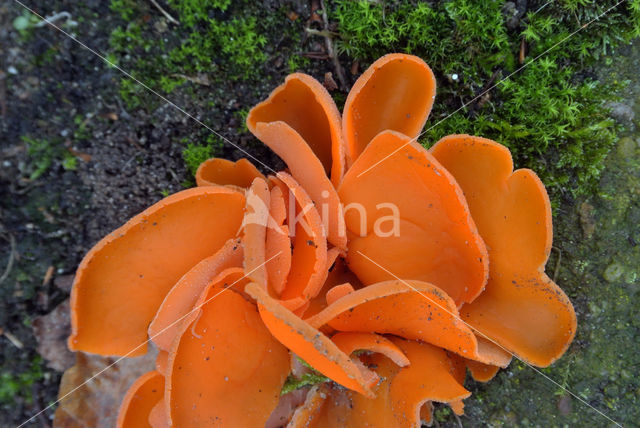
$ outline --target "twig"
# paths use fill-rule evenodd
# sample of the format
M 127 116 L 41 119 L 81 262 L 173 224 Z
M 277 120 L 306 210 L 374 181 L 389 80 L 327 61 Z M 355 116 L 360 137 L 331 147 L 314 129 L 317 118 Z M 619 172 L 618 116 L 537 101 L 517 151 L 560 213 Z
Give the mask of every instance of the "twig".
M 42 286 L 46 286 L 51 280 L 53 277 L 53 276 L 55 269 L 53 265 L 50 265 L 47 269 L 43 278 L 42 285 Z
M 176 25 L 180 25 L 180 22 L 172 16 L 163 8 L 158 4 L 156 0 L 150 0 L 150 1 L 167 19 L 172 23 Z
M 297 54 L 301 56 L 313 59 L 316 59 L 325 60 L 330 58 L 326 53 L 320 52 L 298 52 Z
M 483 96 L 481 97 L 476 96 L 476 101 L 469 106 L 469 113 L 472 117 L 476 111 L 484 105 L 488 99 L 489 91 L 497 78 L 500 74 L 502 70 L 496 70 L 489 79 L 478 92 L 478 94 L 483 94 Z M 464 105 L 464 100 L 460 99 L 463 103 Z
M 12 269 L 15 257 L 16 251 L 16 245 L 15 238 L 7 231 L 6 235 L 10 244 L 10 248 L 9 259 L 5 268 L 4 272 L 0 278 L 0 284 L 6 280 L 10 273 Z
M 455 413 L 454 412 L 454 416 L 457 422 L 459 428 L 463 428 L 463 425 L 459 416 Z
M 305 30 L 308 34 L 321 36 L 324 37 L 331 37 L 336 36 L 339 34 L 334 32 L 324 29 L 326 30 L 318 30 L 311 28 L 306 28 Z
M 526 57 L 526 47 L 527 47 L 525 38 L 523 37 L 521 41 L 520 49 L 519 54 L 519 64 L 524 64 Z
M 36 411 L 44 407 L 42 402 L 41 393 L 41 386 L 39 382 L 34 382 L 32 385 L 32 396 L 34 400 L 34 407 Z M 49 428 L 50 426 L 49 421 L 44 413 L 40 413 L 38 416 L 38 420 L 40 421 L 40 428 Z
M 62 19 L 66 19 L 66 24 L 71 27 L 75 27 L 79 24 L 75 21 L 73 21 L 70 13 L 65 11 L 61 11 L 63 12 L 56 13 L 48 17 L 32 26 L 35 28 L 41 28 L 53 23 Z
M 193 83 L 205 86 L 210 86 L 210 82 L 206 74 L 199 75 L 194 77 L 182 74 L 176 73 L 177 74 L 172 74 L 172 77 L 175 77 L 183 79 Z
M 23 349 L 24 345 L 19 339 L 9 332 L 5 330 L 2 330 L 2 334 L 15 346 L 19 349 Z
M 4 117 L 5 117 L 7 112 L 6 95 L 6 89 L 5 80 L 6 74 L 2 71 L 0 71 L 0 114 Z
M 320 0 L 320 4 L 322 9 L 322 18 L 324 26 L 324 35 L 327 52 L 328 56 L 331 58 L 342 90 L 345 92 L 348 88 L 347 82 L 344 73 L 344 71 L 335 52 L 333 44 L 333 38 L 332 34 L 329 30 L 329 26 L 328 17 L 325 5 L 324 0 Z
M 555 283 L 558 275 L 562 259 L 562 250 L 558 248 L 554 247 L 551 247 L 558 252 L 558 258 L 554 271 L 553 280 Z

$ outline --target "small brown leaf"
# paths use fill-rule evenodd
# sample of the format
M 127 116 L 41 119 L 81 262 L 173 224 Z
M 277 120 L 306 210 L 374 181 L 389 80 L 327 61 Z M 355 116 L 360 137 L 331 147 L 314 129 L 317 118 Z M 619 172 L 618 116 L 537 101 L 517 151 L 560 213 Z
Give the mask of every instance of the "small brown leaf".
M 64 275 L 60 276 L 56 276 L 53 280 L 53 284 L 58 288 L 63 291 L 70 292 L 73 284 L 74 279 L 74 275 Z
M 114 112 L 108 112 L 110 113 L 106 113 L 105 117 L 109 119 L 109 120 L 116 121 L 119 119 L 118 115 Z
M 323 83 L 326 89 L 331 92 L 339 88 L 333 77 L 331 72 L 327 72 L 324 76 L 324 83 Z
M 58 371 L 63 371 L 72 366 L 74 362 L 74 356 L 72 352 L 68 350 L 66 340 L 70 333 L 70 308 L 68 298 L 48 314 L 37 318 L 33 322 L 33 330 L 38 343 L 37 351 L 47 362 L 48 366 Z
M 115 426 L 120 405 L 126 392 L 134 381 L 143 374 L 154 369 L 157 351 L 153 349 L 144 356 L 135 358 L 125 358 L 109 368 L 118 359 L 76 352 L 76 364 L 65 372 L 61 381 L 58 398 L 61 400 L 54 417 L 54 427 L 95 427 L 99 428 Z M 97 377 L 89 381 L 93 376 Z
M 360 64 L 358 60 L 354 60 L 356 61 L 353 61 L 351 66 L 350 69 L 350 73 L 355 76 L 356 75 L 358 74 L 359 70 L 359 66 Z
M 79 152 L 74 149 L 70 147 L 67 150 L 74 156 L 81 159 L 81 160 L 85 162 L 89 162 L 91 159 L 91 155 L 85 153 Z

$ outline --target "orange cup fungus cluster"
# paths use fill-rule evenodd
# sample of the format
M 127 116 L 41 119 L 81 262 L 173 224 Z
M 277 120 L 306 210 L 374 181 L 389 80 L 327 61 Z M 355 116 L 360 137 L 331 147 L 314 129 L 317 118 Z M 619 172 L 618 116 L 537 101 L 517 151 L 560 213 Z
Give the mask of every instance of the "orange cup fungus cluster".
M 545 188 L 532 170 L 514 170 L 510 150 L 493 141 L 464 134 L 445 137 L 428 150 L 415 141 L 425 123 L 435 96 L 435 78 L 430 68 L 418 57 L 394 53 L 378 59 L 357 81 L 347 98 L 342 117 L 326 89 L 309 75 L 294 73 L 263 102 L 253 108 L 246 121 L 251 132 L 283 159 L 289 169 L 266 177 L 247 160 L 210 159 L 201 165 L 196 175 L 198 187 L 179 192 L 158 202 L 100 241 L 85 257 L 78 270 L 71 297 L 72 327 L 69 348 L 101 355 L 134 357 L 147 353 L 147 338 L 159 349 L 155 370 L 135 380 L 120 406 L 119 427 L 170 426 L 415 427 L 432 419 L 432 402 L 448 403 L 457 415 L 463 412 L 463 400 L 471 394 L 463 386 L 467 368 L 475 380 L 487 381 L 509 364 L 513 355 L 535 366 L 548 366 L 565 352 L 576 331 L 576 316 L 567 295 L 543 272 L 552 244 L 551 209 Z M 280 396 L 288 376 L 299 376 L 310 367 L 332 380 Z

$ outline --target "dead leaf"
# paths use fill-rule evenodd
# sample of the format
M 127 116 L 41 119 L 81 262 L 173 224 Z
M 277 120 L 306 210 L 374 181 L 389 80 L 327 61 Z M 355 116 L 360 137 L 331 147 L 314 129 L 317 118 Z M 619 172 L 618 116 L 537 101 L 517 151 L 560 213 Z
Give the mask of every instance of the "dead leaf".
M 85 162 L 89 162 L 91 159 L 91 155 L 77 151 L 70 147 L 66 149 L 74 156 L 80 159 Z
M 358 60 L 354 60 L 356 61 L 353 61 L 351 66 L 350 69 L 351 74 L 355 76 L 356 75 L 358 74 L 359 70 L 359 66 L 360 64 Z
M 36 318 L 32 323 L 34 334 L 38 343 L 37 352 L 46 360 L 49 367 L 59 371 L 63 371 L 72 366 L 75 360 L 73 353 L 68 350 L 66 340 L 70 333 L 70 311 L 69 298 L 59 305 L 49 314 Z
M 63 276 L 58 276 L 54 278 L 53 282 L 56 287 L 63 291 L 70 292 L 73 284 L 74 279 L 74 275 L 61 275 Z
M 210 82 L 208 77 L 206 74 L 202 73 L 195 76 L 190 76 L 182 74 L 173 74 L 172 76 L 187 80 L 193 83 L 205 86 L 210 86 Z
M 61 381 L 58 397 L 61 401 L 55 413 L 53 426 L 63 428 L 89 427 L 93 428 L 114 427 L 116 423 L 119 407 L 126 392 L 134 381 L 143 374 L 154 369 L 157 350 L 151 349 L 145 356 L 134 358 L 124 358 L 113 366 L 107 369 L 117 358 L 104 357 L 80 352 L 76 352 L 76 364 L 65 372 Z M 93 375 L 98 375 L 92 380 L 87 382 Z
M 276 407 L 265 424 L 265 428 L 274 428 L 286 426 L 296 409 L 303 404 L 305 400 L 310 387 L 303 387 L 281 396 Z
M 330 92 L 335 90 L 339 88 L 333 77 L 331 72 L 327 72 L 324 76 L 324 85 L 326 89 Z

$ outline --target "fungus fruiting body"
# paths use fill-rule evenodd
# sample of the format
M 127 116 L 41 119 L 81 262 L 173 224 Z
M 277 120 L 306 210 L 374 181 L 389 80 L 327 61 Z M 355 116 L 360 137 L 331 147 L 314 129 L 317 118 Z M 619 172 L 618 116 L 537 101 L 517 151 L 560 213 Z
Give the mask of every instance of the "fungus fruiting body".
M 544 187 L 532 170 L 514 170 L 509 150 L 494 141 L 465 135 L 447 136 L 428 150 L 415 141 L 426 121 L 435 97 L 435 79 L 429 67 L 418 57 L 392 53 L 378 60 L 358 79 L 348 97 L 342 116 L 324 87 L 308 75 L 294 73 L 246 117 L 249 130 L 284 160 L 288 170 L 265 176 L 247 160 L 212 159 L 202 164 L 196 174 L 198 187 L 168 197 L 137 216 L 97 244 L 80 264 L 72 294 L 72 349 L 104 355 L 134 356 L 145 354 L 149 338 L 159 350 L 155 369 L 135 381 L 121 406 L 118 426 L 272 426 L 273 419 L 290 427 L 367 426 L 415 427 L 431 421 L 433 402 L 447 403 L 455 414 L 464 413 L 464 400 L 472 393 L 463 387 L 467 368 L 475 380 L 487 382 L 515 356 L 535 366 L 548 366 L 565 352 L 576 331 L 576 320 L 572 305 L 560 288 L 543 272 L 552 241 L 550 204 Z M 329 381 L 302 389 L 302 400 L 279 395 L 288 379 L 306 375 Z

